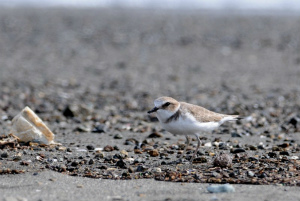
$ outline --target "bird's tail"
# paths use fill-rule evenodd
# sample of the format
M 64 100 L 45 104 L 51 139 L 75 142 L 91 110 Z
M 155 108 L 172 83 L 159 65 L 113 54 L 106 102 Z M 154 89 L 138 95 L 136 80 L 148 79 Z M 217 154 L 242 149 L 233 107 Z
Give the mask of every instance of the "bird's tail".
M 228 121 L 235 121 L 243 119 L 245 117 L 241 117 L 238 115 L 227 115 L 221 120 L 221 124 Z
M 246 117 L 242 117 L 238 115 L 231 115 L 234 116 L 234 120 L 241 120 L 245 118 Z

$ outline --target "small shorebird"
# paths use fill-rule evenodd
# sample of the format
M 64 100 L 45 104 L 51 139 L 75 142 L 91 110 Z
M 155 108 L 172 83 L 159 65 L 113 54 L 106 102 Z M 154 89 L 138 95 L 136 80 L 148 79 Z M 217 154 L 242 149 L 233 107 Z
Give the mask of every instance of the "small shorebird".
M 237 115 L 229 115 L 216 113 L 208 110 L 202 107 L 184 102 L 180 102 L 170 97 L 159 97 L 154 102 L 155 107 L 147 113 L 157 112 L 157 117 L 163 128 L 171 133 L 181 135 L 185 135 L 187 140 L 185 148 L 180 158 L 181 159 L 185 153 L 189 143 L 189 139 L 188 135 L 194 134 L 196 136 L 198 143 L 195 151 L 191 159 L 191 163 L 192 163 L 196 155 L 202 141 L 199 138 L 199 133 L 204 132 L 211 131 L 217 128 L 225 122 L 230 121 L 234 121 L 242 118 Z

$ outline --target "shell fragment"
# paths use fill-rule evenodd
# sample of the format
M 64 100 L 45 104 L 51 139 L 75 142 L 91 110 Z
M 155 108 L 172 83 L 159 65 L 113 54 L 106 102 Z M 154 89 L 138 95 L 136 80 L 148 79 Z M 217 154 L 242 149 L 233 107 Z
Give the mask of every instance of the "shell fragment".
M 26 142 L 37 142 L 40 144 L 55 144 L 54 139 L 54 135 L 51 131 L 37 115 L 27 106 L 20 112 L 20 113 L 13 118 L 12 123 L 12 128 L 11 133 L 19 138 L 19 141 Z

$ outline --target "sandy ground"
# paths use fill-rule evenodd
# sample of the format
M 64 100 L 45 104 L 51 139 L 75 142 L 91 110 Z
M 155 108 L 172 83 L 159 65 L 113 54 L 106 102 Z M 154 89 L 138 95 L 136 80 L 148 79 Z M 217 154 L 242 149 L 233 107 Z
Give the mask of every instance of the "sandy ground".
M 153 130 L 164 136 L 154 141 L 159 148 L 169 151 L 169 155 L 151 159 L 145 152 L 140 157 L 146 160 L 145 165 L 151 168 L 158 162 L 174 160 L 179 149 L 170 153 L 169 146 L 181 144 L 185 136 L 175 136 L 160 129 L 158 122 L 152 121 L 145 112 L 153 106 L 153 100 L 163 94 L 185 101 L 201 105 L 215 111 L 253 117 L 253 121 L 226 125 L 203 139 L 204 143 L 213 142 L 217 138 L 235 148 L 242 147 L 250 157 L 257 155 L 259 159 L 268 159 L 268 153 L 273 152 L 282 160 L 282 151 L 288 152 L 288 157 L 299 156 L 299 121 L 293 126 L 289 123 L 291 119 L 299 117 L 300 87 L 300 16 L 294 15 L 256 14 L 228 13 L 196 11 L 109 10 L 91 9 L 80 10 L 62 9 L 15 9 L 1 8 L 0 17 L 0 117 L 0 134 L 9 134 L 11 119 L 28 104 L 46 122 L 56 135 L 56 141 L 70 149 L 68 153 L 49 148 L 25 148 L 25 152 L 9 149 L 1 149 L 0 169 L 24 169 L 25 173 L 16 175 L 4 174 L 0 176 L 0 198 L 5 200 L 187 200 L 297 200 L 298 187 L 288 187 L 273 184 L 267 185 L 234 185 L 236 192 L 228 194 L 209 194 L 205 188 L 210 184 L 194 183 L 178 183 L 158 181 L 151 179 L 141 179 L 121 181 L 85 178 L 80 170 L 74 177 L 59 172 L 52 159 L 61 160 L 60 164 L 69 167 L 70 163 L 81 158 L 94 158 L 95 153 L 83 151 L 89 145 L 102 148 L 108 145 L 117 146 L 121 150 L 127 150 L 131 158 L 139 158 L 133 151 L 134 145 L 125 145 L 126 139 L 133 138 L 142 143 Z M 90 131 L 100 122 L 108 126 L 107 133 L 94 134 Z M 294 160 L 295 173 L 291 175 L 293 185 L 299 184 L 298 160 Z M 209 153 L 219 153 L 215 148 L 201 147 L 210 165 L 212 158 Z M 71 118 L 63 114 L 66 106 L 75 106 L 84 110 L 73 109 L 75 117 Z M 21 152 L 21 161 L 33 161 L 27 166 L 23 166 L 13 158 Z M 281 150 L 278 146 L 286 142 L 290 144 L 288 150 Z M 94 170 L 104 161 L 96 161 L 90 168 Z M 196 169 L 205 168 L 206 162 L 192 166 Z M 284 176 L 289 175 L 291 167 L 284 167 Z M 34 161 L 41 154 L 45 160 L 41 162 Z M 233 132 L 240 134 L 241 138 L 231 138 Z M 161 166 L 163 171 L 175 166 Z M 118 133 L 122 135 L 122 139 L 113 138 Z M 98 169 L 100 177 L 107 172 Z M 261 149 L 257 149 L 261 142 L 265 146 Z M 4 152 L 8 152 L 8 157 L 2 157 Z M 253 145 L 256 149 L 250 150 L 249 145 Z M 108 168 L 116 164 L 105 164 Z M 104 153 L 107 158 L 111 153 Z M 224 150 L 230 152 L 229 148 Z
M 45 171 L 35 175 L 26 174 L 16 175 L 6 175 L 1 177 L 1 181 L 5 181 L 0 184 L 0 192 L 2 197 L 6 197 L 6 200 L 49 200 L 133 200 L 198 200 L 241 200 L 245 201 L 258 200 L 266 200 L 270 201 L 277 200 L 299 200 L 298 187 L 289 187 L 269 185 L 270 186 L 252 185 L 234 185 L 235 189 L 235 193 L 230 193 L 212 194 L 207 192 L 206 187 L 210 185 L 207 184 L 159 182 L 151 179 L 147 180 L 138 180 L 122 181 L 104 180 L 92 179 L 76 177 L 72 177 L 54 172 L 49 171 Z

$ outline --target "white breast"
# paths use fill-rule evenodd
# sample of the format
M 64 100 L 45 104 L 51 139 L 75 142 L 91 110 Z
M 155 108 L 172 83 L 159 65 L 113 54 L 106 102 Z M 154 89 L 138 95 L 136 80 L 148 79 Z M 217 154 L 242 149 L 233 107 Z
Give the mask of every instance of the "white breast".
M 182 115 L 176 120 L 171 121 L 167 123 L 165 123 L 165 122 L 167 118 L 162 118 L 168 115 L 163 112 L 157 114 L 157 116 L 164 129 L 174 134 L 179 134 L 186 135 L 204 132 L 209 131 L 211 131 L 215 129 L 220 125 L 219 122 L 208 122 L 202 123 L 197 121 L 191 114 L 187 113 L 186 113 Z M 170 117 L 170 116 L 171 115 L 167 116 Z

